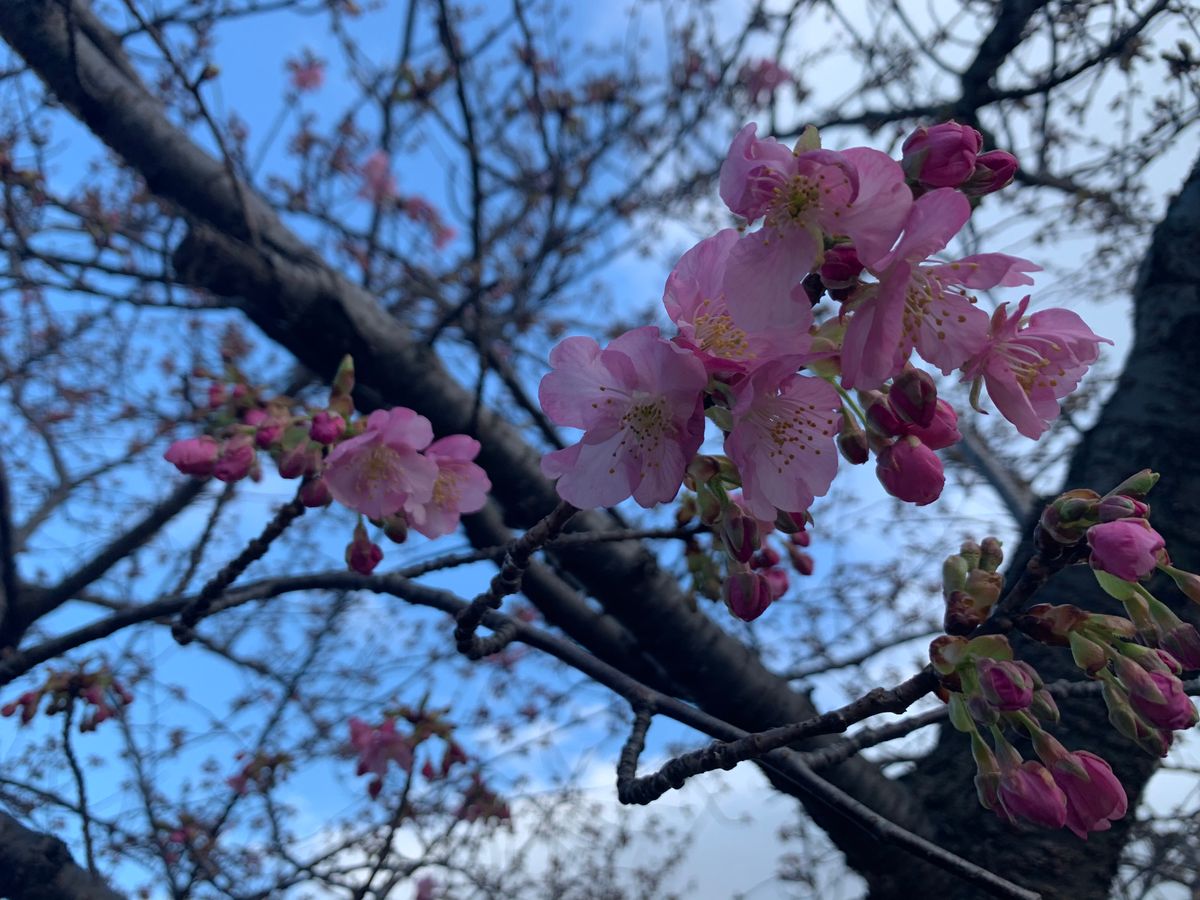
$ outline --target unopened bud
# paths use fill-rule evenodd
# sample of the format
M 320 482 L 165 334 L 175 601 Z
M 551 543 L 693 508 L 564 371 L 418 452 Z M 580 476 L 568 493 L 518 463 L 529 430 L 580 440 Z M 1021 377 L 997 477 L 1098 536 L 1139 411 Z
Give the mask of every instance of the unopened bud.
M 327 506 L 332 502 L 332 495 L 324 479 L 319 477 L 306 480 L 299 492 L 299 499 L 306 508 L 317 508 Z
M 346 355 L 340 363 L 333 381 L 329 409 L 339 414 L 347 421 L 354 411 L 351 395 L 355 385 L 355 370 L 352 356 Z
M 1023 632 L 1039 642 L 1053 646 L 1066 646 L 1069 642 L 1069 635 L 1089 621 L 1090 615 L 1078 607 L 1071 605 L 1060 605 L 1038 604 L 1031 607 L 1017 619 L 1017 627 Z
M 1003 554 L 1002 543 L 999 539 L 989 536 L 982 541 L 979 567 L 986 572 L 996 572 L 1003 561 Z
M 1159 479 L 1159 474 L 1148 469 L 1144 469 L 1127 478 L 1107 494 L 1110 495 L 1122 495 L 1137 500 L 1143 500 Z
M 1089 676 L 1093 676 L 1107 665 L 1108 654 L 1103 646 L 1081 635 L 1078 631 L 1071 631 L 1068 636 L 1069 643 L 1074 661 L 1077 667 L 1085 671 Z
M 1045 688 L 1034 692 L 1030 708 L 1031 713 L 1041 720 L 1056 723 L 1060 720 L 1060 712 L 1052 695 Z
M 687 467 L 686 472 L 687 476 L 691 478 L 694 484 L 698 486 L 707 483 L 720 474 L 720 464 L 714 457 L 702 454 L 694 457 Z
M 867 436 L 859 424 L 857 418 L 843 409 L 842 426 L 836 440 L 839 450 L 844 458 L 853 465 L 860 465 L 866 463 L 869 458 L 869 445 Z
M 982 552 L 980 547 L 975 541 L 967 540 L 961 545 L 959 554 L 967 564 L 969 569 L 975 569 L 979 567 Z
M 949 675 L 955 672 L 959 664 L 963 662 L 968 642 L 963 637 L 944 635 L 934 639 L 931 643 L 929 653 L 932 666 L 939 675 Z
M 381 524 L 385 535 L 392 543 L 401 544 L 407 540 L 409 529 L 407 520 L 403 513 L 397 513 L 383 519 Z
M 742 563 L 747 563 L 760 545 L 760 535 L 758 525 L 756 521 L 734 510 L 729 510 L 722 521 L 719 532 L 725 547 L 730 556 Z
M 888 394 L 889 405 L 899 418 L 906 422 L 922 427 L 931 425 L 937 406 L 937 393 L 936 386 L 931 376 L 921 369 L 911 367 L 904 371 L 894 379 L 892 387 Z
M 764 577 L 755 573 L 734 573 L 727 579 L 723 587 L 723 594 L 726 605 L 737 618 L 749 622 L 759 617 L 771 603 L 770 585 Z
M 1149 513 L 1149 506 L 1144 502 L 1122 495 L 1110 495 L 1101 499 L 1097 507 L 1097 513 L 1100 523 L 1105 523 L 1125 518 L 1146 518 Z
M 1162 570 L 1168 574 L 1182 593 L 1194 602 L 1200 603 L 1200 576 L 1171 566 L 1162 566 Z
M 697 493 L 697 501 L 700 519 L 703 524 L 713 528 L 721 518 L 722 508 L 720 500 L 710 491 L 703 489 Z
M 954 591 L 962 591 L 966 585 L 966 581 L 970 568 L 966 560 L 960 555 L 953 555 L 946 558 L 943 564 L 943 595 L 947 600 Z
M 868 428 L 880 437 L 897 437 L 905 433 L 905 425 L 887 401 L 886 397 L 878 391 L 869 391 L 864 396 L 865 409 Z

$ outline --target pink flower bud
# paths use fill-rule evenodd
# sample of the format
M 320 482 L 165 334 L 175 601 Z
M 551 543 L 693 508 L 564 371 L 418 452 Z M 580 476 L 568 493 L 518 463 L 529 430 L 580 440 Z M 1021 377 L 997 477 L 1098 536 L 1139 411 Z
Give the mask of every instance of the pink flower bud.
M 838 448 L 844 458 L 853 465 L 860 465 L 866 463 L 869 458 L 869 444 L 867 436 L 853 416 L 843 414 L 842 421 L 842 426 L 836 438 Z
M 985 658 L 979 660 L 976 664 L 984 697 L 997 710 L 1007 712 L 1022 710 L 1028 708 L 1032 702 L 1034 687 L 1033 681 L 1022 669 L 1011 662 L 994 660 Z
M 724 601 L 732 613 L 741 620 L 749 622 L 757 618 L 765 611 L 772 601 L 769 582 L 762 576 L 755 573 L 744 572 L 734 574 L 728 577 L 723 586 Z
M 901 500 L 923 506 L 933 502 L 940 496 L 945 483 L 942 465 L 935 453 L 914 436 L 905 436 L 883 450 L 877 457 L 877 476 L 887 492 Z
M 1086 534 L 1091 553 L 1090 562 L 1093 568 L 1103 571 L 1127 581 L 1134 582 L 1152 573 L 1157 566 L 1159 553 L 1165 546 L 1164 538 L 1143 518 L 1127 518 L 1099 524 L 1089 527 Z
M 198 437 L 175 441 L 164 454 L 164 458 L 175 466 L 182 474 L 204 477 L 212 475 L 220 452 L 220 444 L 209 435 L 203 435 Z
M 757 521 L 734 510 L 730 510 L 721 522 L 720 534 L 727 551 L 731 557 L 742 563 L 747 563 L 759 546 L 760 536 Z
M 819 270 L 821 280 L 825 287 L 831 289 L 849 288 L 855 285 L 864 266 L 859 259 L 853 246 L 847 245 L 838 245 L 826 251 L 823 262 Z
M 1052 777 L 1067 799 L 1066 827 L 1085 841 L 1089 832 L 1109 830 L 1112 822 L 1126 815 L 1128 805 L 1125 791 L 1105 760 L 1087 751 L 1077 751 L 1054 763 L 1051 769 Z
M 307 481 L 303 484 L 299 492 L 299 499 L 306 508 L 317 508 L 328 506 L 332 501 L 332 495 L 323 478 L 315 478 Z
M 351 570 L 364 575 L 370 575 L 374 569 L 383 558 L 383 551 L 379 546 L 371 542 L 363 526 L 359 524 L 355 529 L 352 541 L 346 546 L 345 557 L 348 566 Z
M 314 474 L 321 468 L 321 456 L 320 447 L 306 438 L 302 437 L 298 444 L 289 450 L 284 451 L 278 458 L 277 466 L 280 476 L 286 479 L 297 478 Z
M 962 191 L 969 197 L 977 197 L 998 191 L 1011 183 L 1019 167 L 1018 160 L 1012 154 L 1002 150 L 993 150 L 979 155 L 976 159 L 974 169 L 966 182 L 961 185 Z
M 921 127 L 906 139 L 903 145 L 902 167 L 909 178 L 929 187 L 958 187 L 974 173 L 983 138 L 974 128 L 951 121 L 931 127 Z
M 252 439 L 246 435 L 237 435 L 226 442 L 217 461 L 212 473 L 217 479 L 229 483 L 237 481 L 249 475 L 256 460 L 255 451 Z
M 763 572 L 763 576 L 767 582 L 769 597 L 772 602 L 779 599 L 786 593 L 789 586 L 789 578 L 785 570 L 778 568 L 770 568 Z
M 218 382 L 210 385 L 207 392 L 208 404 L 211 409 L 215 409 L 223 405 L 226 399 L 226 390 L 224 384 Z
M 866 415 L 868 427 L 878 435 L 886 437 L 895 437 L 903 435 L 906 430 L 906 425 L 894 411 L 883 395 L 876 392 L 871 392 L 866 400 Z
M 1149 511 L 1149 506 L 1142 501 L 1121 495 L 1109 495 L 1101 499 L 1096 510 L 1101 524 L 1126 518 L 1147 518 Z
M 962 436 L 957 427 L 957 416 L 952 406 L 944 400 L 939 399 L 935 401 L 933 413 L 927 426 L 911 424 L 905 428 L 905 432 L 918 438 L 932 450 L 939 450 L 951 446 L 961 440 Z
M 1026 761 L 1017 766 L 1001 766 L 1000 781 L 996 791 L 997 805 L 994 811 L 1002 818 L 1017 826 L 1034 826 L 1054 829 L 1064 827 L 1067 815 L 1067 798 L 1050 773 L 1040 762 Z
M 888 394 L 889 405 L 903 422 L 923 428 L 929 427 L 932 423 L 937 407 L 937 392 L 935 383 L 929 374 L 917 368 L 909 368 L 896 377 Z
M 343 434 L 346 428 L 346 422 L 344 418 L 336 413 L 321 411 L 314 415 L 310 430 L 310 437 L 315 441 L 321 444 L 332 444 Z
M 803 576 L 811 576 L 814 570 L 815 564 L 812 556 L 792 544 L 788 544 L 786 547 L 790 561 L 794 570 L 799 574 Z
M 1155 684 L 1156 692 L 1149 689 L 1140 682 L 1130 686 L 1130 703 L 1136 712 L 1150 724 L 1158 728 L 1172 730 L 1183 730 L 1191 727 L 1197 723 L 1197 711 L 1177 677 L 1157 672 L 1149 672 L 1146 677 Z M 1160 703 L 1155 693 L 1164 698 Z

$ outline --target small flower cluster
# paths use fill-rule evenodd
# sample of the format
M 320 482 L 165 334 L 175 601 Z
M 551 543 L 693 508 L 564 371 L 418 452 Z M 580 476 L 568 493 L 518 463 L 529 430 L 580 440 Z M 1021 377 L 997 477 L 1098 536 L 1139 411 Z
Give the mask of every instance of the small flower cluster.
M 390 762 L 395 762 L 400 769 L 409 775 L 413 774 L 418 750 L 433 738 L 441 740 L 444 744 L 440 761 L 435 764 L 432 755 L 428 755 L 418 771 L 429 782 L 442 781 L 450 777 L 455 767 L 469 765 L 470 758 L 462 747 L 453 737 L 453 726 L 439 713 L 405 707 L 393 715 L 386 716 L 381 724 L 373 726 L 355 717 L 349 719 L 351 748 L 358 758 L 356 775 L 373 775 L 368 785 L 368 793 L 373 800 L 380 795 Z M 510 818 L 507 805 L 485 785 L 479 772 L 474 770 L 463 793 L 463 799 L 455 817 L 472 823 L 480 819 L 505 821 Z M 410 727 L 403 734 L 397 730 L 397 721 L 404 719 Z
M 955 635 L 935 639 L 930 657 L 946 688 L 952 690 L 949 700 L 951 720 L 956 729 L 969 735 L 977 771 L 975 782 L 981 804 L 1000 818 L 1018 827 L 1068 828 L 1084 840 L 1090 832 L 1107 830 L 1128 811 L 1125 792 L 1106 760 L 1087 751 L 1071 752 L 1044 730 L 1042 722 L 1058 722 L 1058 709 L 1035 669 L 1023 661 L 1014 660 L 1008 640 L 1000 635 L 986 635 L 969 640 Z M 1025 760 L 1004 732 L 1006 728 L 1023 732 L 1029 737 L 1038 760 Z M 980 731 L 986 730 L 992 739 L 990 746 Z
M 75 671 L 51 671 L 42 686 L 22 694 L 14 701 L 0 707 L 0 716 L 11 717 L 20 710 L 20 725 L 26 725 L 36 716 L 44 698 L 49 698 L 44 714 L 53 715 L 73 709 L 76 700 L 82 700 L 87 711 L 80 723 L 80 732 L 93 731 L 101 723 L 114 716 L 119 709 L 133 702 L 134 697 L 113 675 L 107 666 L 102 665 L 91 672 L 82 667 Z
M 785 555 L 791 569 L 800 576 L 812 575 L 815 561 L 804 549 L 810 545 L 811 535 L 805 529 L 807 519 L 781 513 L 771 522 L 756 520 L 746 509 L 740 492 L 725 493 L 719 473 L 730 464 L 726 458 L 701 455 L 692 460 L 683 482 L 694 493 L 681 503 L 676 514 L 676 522 L 682 528 L 698 517 L 701 524 L 714 529 L 713 545 L 720 553 L 707 552 L 694 536 L 687 541 L 685 556 L 696 590 L 702 595 L 714 600 L 721 599 L 732 614 L 743 621 L 752 621 L 787 592 L 791 582 L 788 570 L 782 566 Z M 776 544 L 767 539 L 776 531 L 781 539 Z
M 306 507 L 323 507 L 335 500 L 377 524 L 391 541 L 402 543 L 410 527 L 430 539 L 454 532 L 462 514 L 481 510 L 492 484 L 474 460 L 480 451 L 480 443 L 467 435 L 452 435 L 435 441 L 429 420 L 404 407 L 376 411 L 356 420 L 351 395 L 354 383 L 353 361 L 347 356 L 336 374 L 327 409 L 295 413 L 289 398 L 263 398 L 236 372 L 231 372 L 232 390 L 217 382 L 209 393 L 209 434 L 173 442 L 164 457 L 186 475 L 215 477 L 228 482 L 261 475 L 257 451 L 264 450 L 274 459 L 281 478 L 303 478 L 298 497 Z M 372 541 L 360 521 L 345 554 L 350 569 L 368 575 L 383 557 L 382 549 Z
M 972 385 L 972 404 L 985 386 L 995 406 L 1026 436 L 1038 438 L 1098 354 L 1100 339 L 1073 312 L 1052 308 L 1026 317 L 1028 296 L 1011 315 L 1005 303 L 989 318 L 969 291 L 1031 283 L 1032 262 L 991 252 L 949 261 L 935 259 L 967 222 L 978 197 L 1004 187 L 1016 172 L 1016 160 L 1000 150 L 982 154 L 978 131 L 952 122 L 919 130 L 906 141 L 901 162 L 865 146 L 842 151 L 822 150 L 815 129 L 806 130 L 794 148 L 757 136 L 753 123 L 738 132 L 720 172 L 720 195 L 732 213 L 757 229 L 721 230 L 685 253 L 667 279 L 663 304 L 678 333 L 669 340 L 654 326 L 629 330 L 602 348 L 592 338 L 568 337 L 554 348 L 538 396 L 552 422 L 584 431 L 580 443 L 544 456 L 542 466 L 563 499 L 579 507 L 609 506 L 630 498 L 647 508 L 673 500 L 703 440 L 706 418 L 722 430 L 727 460 L 706 484 L 721 506 L 713 525 L 729 517 L 728 531 L 737 531 L 739 515 L 770 523 L 781 514 L 802 522 L 815 498 L 826 494 L 837 471 L 839 448 L 850 463 L 864 464 L 874 452 L 880 480 L 888 492 L 909 503 L 928 504 L 940 495 L 945 479 L 936 452 L 960 440 L 955 411 L 937 395 L 933 378 L 911 364 L 914 353 L 947 376 L 956 370 Z M 744 607 L 758 607 L 763 588 L 756 579 L 739 577 L 738 595 L 755 598 Z M 741 487 L 740 505 L 729 501 L 728 490 Z
M 1075 665 L 1090 679 L 1100 682 L 1112 727 L 1151 754 L 1165 757 L 1178 731 L 1193 727 L 1200 718 L 1179 677 L 1185 670 L 1200 671 L 1200 634 L 1140 583 L 1157 569 L 1169 575 L 1189 598 L 1200 603 L 1200 577 L 1171 566 L 1162 537 L 1150 526 L 1147 496 L 1158 476 L 1144 469 L 1102 496 L 1091 490 L 1072 490 L 1056 498 L 1041 515 L 1036 536 L 1041 553 L 1070 562 L 1088 562 L 1101 588 L 1124 605 L 1126 616 L 1093 613 L 1072 605 L 1037 604 L 1015 616 L 1018 630 L 1045 645 L 1069 648 Z M 930 650 L 931 662 L 949 696 L 952 723 L 970 736 L 978 771 L 976 782 L 982 804 L 1013 824 L 1056 828 L 1065 826 L 1083 838 L 1091 831 L 1104 830 L 1128 808 L 1124 792 L 1105 760 L 1086 751 L 1071 753 L 1044 731 L 1041 723 L 1058 721 L 1058 709 L 1034 668 L 1024 661 L 1014 660 L 1010 643 L 1003 635 L 980 633 L 1003 589 L 1003 577 L 996 572 L 1003 559 L 999 542 L 990 537 L 980 544 L 968 542 L 943 565 L 946 635 L 935 639 Z M 1006 728 L 1027 734 L 1040 761 L 1024 761 L 1005 735 Z M 992 747 L 982 738 L 981 728 L 991 733 Z
M 234 758 L 245 761 L 238 772 L 226 779 L 226 784 L 239 796 L 247 794 L 252 786 L 264 792 L 275 786 L 278 780 L 285 776 L 292 763 L 292 756 L 288 753 L 259 751 L 253 754 L 238 752 Z

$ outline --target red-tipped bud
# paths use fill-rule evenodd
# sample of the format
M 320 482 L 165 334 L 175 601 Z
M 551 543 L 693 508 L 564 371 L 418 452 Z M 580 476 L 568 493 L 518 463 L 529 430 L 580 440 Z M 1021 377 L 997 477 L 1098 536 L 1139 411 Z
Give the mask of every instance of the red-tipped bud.
M 379 546 L 371 542 L 364 527 L 360 523 L 355 529 L 352 541 L 346 546 L 345 559 L 349 568 L 355 572 L 369 576 L 383 557 L 383 551 Z
M 742 563 L 747 563 L 760 545 L 760 535 L 757 521 L 731 508 L 722 520 L 719 532 L 726 550 L 731 557 Z
M 968 180 L 961 185 L 961 190 L 969 197 L 978 197 L 1001 190 L 1012 182 L 1019 167 L 1018 160 L 1012 154 L 1002 150 L 993 150 L 979 155 L 976 159 L 974 169 Z
M 901 500 L 920 506 L 931 504 L 940 496 L 945 484 L 945 478 L 941 462 L 933 451 L 914 436 L 905 436 L 883 450 L 877 457 L 877 476 L 889 494 Z

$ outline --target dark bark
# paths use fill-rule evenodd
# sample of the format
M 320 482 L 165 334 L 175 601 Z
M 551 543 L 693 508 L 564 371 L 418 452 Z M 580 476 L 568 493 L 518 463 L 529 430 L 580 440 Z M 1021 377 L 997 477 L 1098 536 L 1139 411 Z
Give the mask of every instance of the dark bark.
M 64 843 L 55 837 L 28 829 L 0 810 L 0 897 L 10 900 L 121 900 L 122 896 L 111 890 L 104 882 L 76 864 Z

